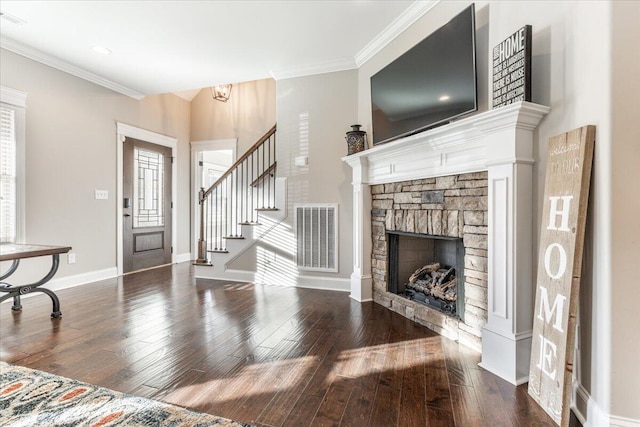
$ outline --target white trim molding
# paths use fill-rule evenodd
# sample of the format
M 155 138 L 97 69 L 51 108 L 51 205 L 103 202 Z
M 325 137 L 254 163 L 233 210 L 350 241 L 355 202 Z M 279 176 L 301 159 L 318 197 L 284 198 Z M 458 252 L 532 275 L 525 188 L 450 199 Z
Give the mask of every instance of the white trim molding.
M 3 36 L 0 42 L 0 47 L 7 50 L 51 67 L 77 77 L 138 100 L 144 98 L 145 94 L 139 92 L 93 73 L 52 56 L 36 49 L 24 45 L 10 38 Z
M 380 184 L 483 171 L 488 171 L 488 318 L 482 334 L 482 359 L 481 366 L 513 384 L 522 384 L 528 380 L 531 345 L 534 293 L 532 257 L 533 173 L 534 154 L 533 131 L 550 109 L 545 106 L 524 102 L 517 103 L 470 116 L 440 127 L 377 146 L 343 158 L 352 168 L 353 202 L 353 258 L 354 262 L 351 284 L 351 297 L 359 301 L 368 299 L 372 295 L 371 264 L 371 199 L 369 186 Z
M 254 271 L 247 270 L 227 269 L 225 277 L 223 278 L 212 277 L 213 279 L 228 280 L 251 283 L 261 285 L 287 287 L 293 287 L 322 290 L 344 292 L 350 292 L 350 280 L 343 278 L 334 278 L 326 276 L 308 276 L 304 275 L 295 277 L 295 286 L 278 284 L 278 282 L 262 280 L 259 274 Z
M 85 285 L 103 280 L 114 278 L 118 276 L 116 267 L 112 267 L 110 268 L 87 272 L 65 277 L 55 278 L 48 282 L 46 288 L 53 291 L 57 291 L 69 288 Z M 41 294 L 33 292 L 21 297 L 23 298 L 28 298 Z M 3 302 L 10 302 L 14 300 L 9 299 Z
M 18 90 L 3 86 L 0 86 L 0 102 L 22 108 L 26 108 L 26 100 L 28 93 Z
M 429 0 L 427 1 L 416 1 L 412 4 L 400 15 L 379 34 L 354 56 L 355 63 L 358 68 L 368 61 L 410 26 L 439 3 L 440 0 Z
M 574 386 L 574 404 L 571 408 L 583 427 L 640 427 L 640 420 L 608 414 L 595 401 L 589 394 L 589 392 L 580 384 L 576 383 Z M 581 411 L 586 408 L 586 414 Z
M 343 58 L 324 62 L 322 63 L 310 64 L 284 70 L 274 70 L 270 71 L 270 75 L 276 80 L 280 80 L 307 76 L 335 72 L 357 69 L 357 64 L 353 58 Z
M 26 100 L 28 93 L 4 86 L 0 86 L 0 103 L 6 104 L 8 108 L 12 109 L 15 114 L 14 118 L 16 146 L 16 189 L 15 211 L 16 219 L 16 243 L 24 243 L 26 240 L 26 180 L 25 176 L 26 164 Z
M 176 255 L 175 260 L 176 263 L 189 262 L 193 259 L 195 259 L 196 258 L 192 258 L 192 254 L 190 253 L 184 253 Z
M 627 418 L 625 417 L 621 417 L 612 415 L 611 417 L 610 415 L 610 424 L 609 422 L 610 427 L 640 427 L 640 420 Z
M 177 138 L 157 133 L 120 122 L 116 122 L 117 167 L 117 186 L 116 190 L 117 222 L 117 274 L 122 276 L 123 272 L 123 204 L 123 174 L 124 170 L 123 163 L 123 144 L 126 137 L 133 138 L 171 148 L 174 161 L 172 163 L 172 199 L 173 203 L 172 220 L 172 247 L 177 250 L 177 221 L 179 206 L 176 202 L 178 199 L 177 171 L 178 161 Z M 174 251 L 171 256 L 171 263 L 176 263 L 176 254 Z

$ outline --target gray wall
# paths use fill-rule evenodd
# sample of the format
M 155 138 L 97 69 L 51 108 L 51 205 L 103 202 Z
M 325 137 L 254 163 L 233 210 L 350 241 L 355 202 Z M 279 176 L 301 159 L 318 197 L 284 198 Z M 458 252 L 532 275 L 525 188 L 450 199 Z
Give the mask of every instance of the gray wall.
M 352 224 L 351 169 L 340 159 L 348 153 L 344 136 L 350 125 L 356 122 L 357 82 L 357 71 L 353 70 L 280 80 L 277 84 L 277 117 L 278 177 L 288 177 L 288 217 L 274 233 L 282 244 L 270 244 L 265 248 L 260 244 L 244 253 L 230 267 L 237 269 L 254 270 L 260 258 L 255 252 L 265 250 L 274 252 L 275 268 L 298 275 L 347 279 L 352 271 L 352 249 L 351 228 Z M 338 273 L 324 273 L 297 271 L 295 264 L 295 244 L 293 230 L 293 205 L 304 203 L 337 203 L 339 212 Z M 295 166 L 295 157 L 308 156 L 308 165 L 303 167 Z
M 276 123 L 276 82 L 272 79 L 260 80 L 234 84 L 232 90 L 230 99 L 225 103 L 213 99 L 209 88 L 202 89 L 191 102 L 191 141 L 201 141 L 238 138 L 237 156 L 241 155 L 249 148 Z
M 116 121 L 178 138 L 178 181 L 177 254 L 188 253 L 190 249 L 189 168 L 189 103 L 174 95 L 149 96 L 139 101 L 7 51 L 0 49 L 0 85 L 27 92 L 26 129 L 26 240 L 31 243 L 72 246 L 77 256 L 75 264 L 68 265 L 64 256 L 57 278 L 84 274 L 114 268 L 116 263 Z M 22 277 L 26 279 L 44 275 L 51 260 L 28 260 L 34 267 L 28 275 L 25 269 L 21 269 Z M 109 190 L 109 200 L 94 200 L 94 189 Z
M 640 105 L 640 55 L 637 50 L 640 39 L 640 2 L 612 2 L 612 49 L 611 78 L 612 94 L 611 117 L 612 129 L 611 144 L 612 148 L 611 217 L 612 234 L 611 271 L 611 335 L 612 357 L 611 361 L 612 391 L 611 409 L 613 414 L 640 420 L 640 323 L 637 304 L 640 299 L 640 289 L 637 278 L 637 265 L 640 252 L 640 223 L 637 216 L 640 211 L 640 192 L 637 187 L 640 182 Z

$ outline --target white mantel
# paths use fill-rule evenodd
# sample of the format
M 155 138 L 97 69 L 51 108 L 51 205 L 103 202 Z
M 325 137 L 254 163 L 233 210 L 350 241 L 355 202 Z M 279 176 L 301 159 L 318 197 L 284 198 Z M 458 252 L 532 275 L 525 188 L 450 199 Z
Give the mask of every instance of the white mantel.
M 358 301 L 372 300 L 371 253 L 371 202 L 370 185 L 488 170 L 488 319 L 482 334 L 482 367 L 515 384 L 521 384 L 528 380 L 534 300 L 532 253 L 533 240 L 532 229 L 533 199 L 532 187 L 533 173 L 533 131 L 549 111 L 548 107 L 526 102 L 520 102 L 493 110 L 477 114 L 437 128 L 381 145 L 343 158 L 353 168 L 353 272 L 351 276 L 351 297 Z

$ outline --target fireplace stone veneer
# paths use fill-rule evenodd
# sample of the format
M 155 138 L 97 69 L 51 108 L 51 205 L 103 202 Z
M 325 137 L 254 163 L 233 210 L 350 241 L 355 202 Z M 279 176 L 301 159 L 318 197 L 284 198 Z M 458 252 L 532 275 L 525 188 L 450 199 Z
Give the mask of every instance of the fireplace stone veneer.
M 534 156 L 533 132 L 550 108 L 527 102 L 519 102 L 458 120 L 449 124 L 388 143 L 342 158 L 352 167 L 353 205 L 353 271 L 351 277 L 351 297 L 358 301 L 375 301 L 384 304 L 380 296 L 374 297 L 374 274 L 372 259 L 378 264 L 379 259 L 373 258 L 372 217 L 376 212 L 372 205 L 372 186 L 395 184 L 418 180 L 445 180 L 456 175 L 486 173 L 487 187 L 487 222 L 486 226 L 487 262 L 487 302 L 486 323 L 481 328 L 481 366 L 516 385 L 528 381 L 533 313 L 534 291 L 532 258 L 534 241 L 532 234 L 533 196 L 532 189 Z M 458 229 L 461 223 L 458 213 Z M 447 215 L 447 227 L 451 224 Z M 378 284 L 375 291 L 381 290 Z
M 480 351 L 482 330 L 487 318 L 487 226 L 488 222 L 487 205 L 487 171 L 423 179 L 371 186 L 372 204 L 371 216 L 373 300 L 378 303 L 447 337 Z M 464 251 L 464 271 L 456 271 L 464 277 L 464 311 L 458 319 L 389 291 L 388 232 L 396 231 L 434 236 L 463 238 Z M 422 265 L 440 259 L 423 259 Z

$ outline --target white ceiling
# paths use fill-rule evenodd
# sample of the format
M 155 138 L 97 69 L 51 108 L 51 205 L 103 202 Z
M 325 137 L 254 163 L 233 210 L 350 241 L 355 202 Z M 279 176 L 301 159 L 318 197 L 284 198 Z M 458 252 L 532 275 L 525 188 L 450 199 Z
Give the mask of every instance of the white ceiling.
M 0 7 L 4 15 L 0 21 L 1 47 L 32 58 L 136 98 L 147 95 L 172 92 L 189 99 L 201 88 L 216 84 L 241 82 L 273 77 L 277 79 L 354 68 L 362 64 L 400 32 L 429 10 L 437 1 L 370 0 L 350 1 L 327 0 L 291 1 L 22 1 L 2 0 Z M 105 56 L 91 51 L 94 44 L 106 47 L 113 52 Z

